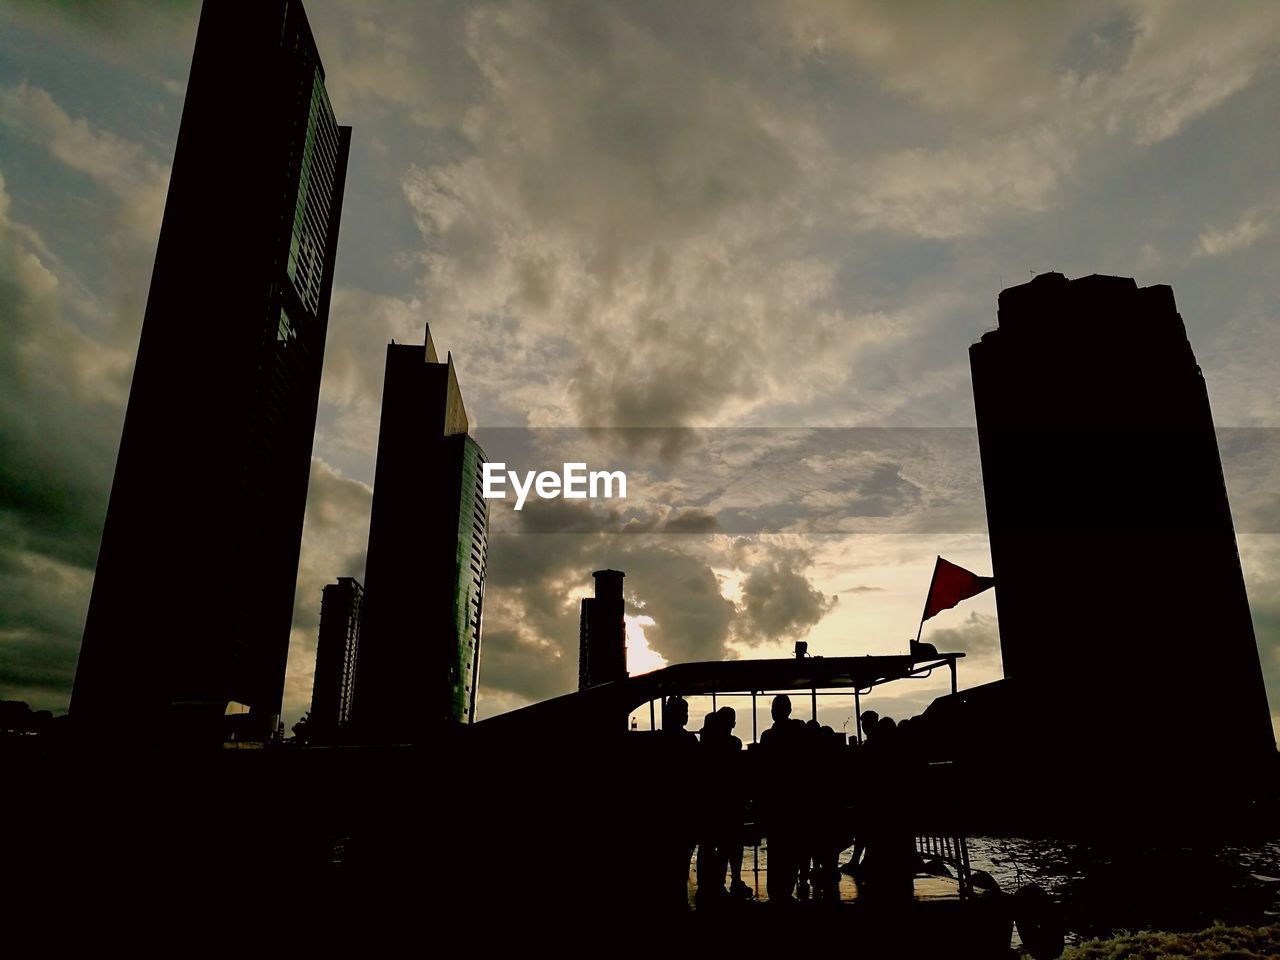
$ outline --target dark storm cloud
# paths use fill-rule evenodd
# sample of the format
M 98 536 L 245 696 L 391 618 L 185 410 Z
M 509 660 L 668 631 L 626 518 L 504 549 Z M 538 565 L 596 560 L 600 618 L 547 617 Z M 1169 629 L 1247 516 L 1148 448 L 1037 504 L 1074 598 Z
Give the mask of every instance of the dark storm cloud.
M 650 533 L 705 534 L 722 532 L 715 516 L 696 509 L 681 509 L 658 505 L 652 510 L 633 506 L 580 505 L 561 499 L 542 500 L 532 497 L 517 516 L 508 501 L 490 501 L 494 527 L 498 532 L 515 529 L 525 534 L 578 534 L 593 533 L 646 534 Z
M 40 239 L 8 218 L 9 199 L 0 177 L 0 338 L 6 346 L 0 353 L 0 437 L 5 454 L 0 459 L 0 531 L 9 545 L 40 550 L 72 564 L 93 565 L 123 400 L 120 363 L 75 329 L 66 315 L 69 307 Z
M 537 548 L 538 539 L 514 535 L 491 536 L 486 590 L 480 676 L 480 709 L 486 713 L 495 695 L 510 694 L 526 702 L 575 689 L 577 672 L 578 601 L 574 597 L 589 596 L 590 571 L 595 568 L 589 553 L 595 542 L 573 537 L 556 538 L 553 549 Z M 492 658 L 489 649 L 490 636 L 496 638 Z
M 566 535 L 551 539 L 517 534 L 491 537 L 489 573 L 486 589 L 485 636 L 481 675 L 482 692 L 503 691 L 531 699 L 572 690 L 576 681 L 580 598 L 592 595 L 591 571 L 606 567 L 626 572 L 625 588 L 629 613 L 650 617 L 654 622 L 645 631 L 650 647 L 671 661 L 724 658 L 735 605 L 722 595 L 718 579 L 706 560 L 648 537 L 609 538 Z M 496 671 L 490 667 L 488 639 L 491 630 L 501 638 Z
M 12 44 L 11 55 L 18 48 L 24 61 L 45 59 L 59 63 L 49 70 L 47 60 L 41 73 L 78 78 L 78 93 L 92 99 L 99 94 L 119 94 L 121 85 L 129 87 L 128 75 L 145 77 L 147 92 L 160 92 L 167 99 L 181 94 L 186 78 L 201 0 L 11 0 L 0 13 L 5 27 L 0 47 Z M 84 78 L 103 65 L 108 68 L 111 85 L 95 90 Z M 137 93 L 144 89 L 139 85 L 130 92 Z
M 1236 531 L 1244 533 L 1280 533 L 1280 453 L 1280 428 L 1228 428 L 1216 430 Z
M 670 662 L 717 660 L 725 658 L 735 611 L 734 604 L 723 596 L 718 578 L 706 561 L 663 545 L 644 544 L 630 550 L 623 557 L 633 599 L 632 611 L 653 618 L 655 624 L 645 630 L 650 647 Z
M 199 9 L 200 0 L 14 0 L 14 5 L 20 9 L 51 18 L 61 18 L 89 29 L 114 35 L 131 32 L 141 26 L 150 28 L 159 20 L 175 17 L 185 17 Z
M 644 430 L 645 440 L 633 441 L 630 430 L 480 428 L 477 434 L 490 460 L 521 476 L 531 470 L 560 470 L 563 463 L 586 463 L 586 470 L 620 470 L 627 475 L 627 499 L 572 503 L 561 499 L 540 500 L 531 495 L 518 516 L 512 509 L 515 495 L 509 482 L 503 487 L 508 499 L 495 501 L 494 528 L 539 533 L 595 532 L 730 533 L 960 532 L 985 529 L 975 435 L 971 429 L 879 428 L 753 428 Z
M 0 121 L 16 135 L 44 150 L 67 169 L 85 176 L 112 197 L 111 213 L 104 224 L 111 228 L 99 241 L 112 249 L 141 243 L 146 250 L 154 239 L 162 215 L 169 171 L 147 148 L 109 131 L 95 129 L 85 119 L 71 116 L 46 90 L 23 83 L 12 87 L 0 87 Z M 134 237 L 118 237 L 114 228 L 127 227 Z
M 0 500 L 0 693 L 57 711 L 65 709 L 78 653 L 130 378 L 136 333 L 141 324 L 141 296 L 130 285 L 136 278 L 145 283 L 168 176 L 167 168 L 147 147 L 67 111 L 46 89 L 26 82 L 0 86 L 0 132 L 9 135 L 14 166 L 37 163 L 56 192 L 49 201 L 16 203 L 0 170 L 0 342 Z M 83 209 L 87 200 L 93 213 L 76 218 L 81 229 L 98 235 L 92 246 L 103 262 L 90 265 L 78 257 L 82 250 L 59 234 L 45 235 L 18 217 L 18 208 L 37 216 Z M 87 283 L 105 264 L 110 277 L 92 290 Z
M 1274 535 L 1244 535 L 1238 538 L 1261 665 L 1273 718 L 1280 717 L 1280 539 Z
M 689 509 L 676 512 L 662 524 L 661 532 L 681 534 L 705 534 L 722 532 L 719 523 L 713 515 L 696 509 Z
M 304 522 L 303 540 L 306 545 L 300 557 L 298 584 L 295 600 L 294 628 L 314 633 L 319 624 L 319 596 L 324 585 L 344 576 L 363 580 L 365 556 L 372 492 L 367 484 L 343 477 L 319 459 L 313 459 L 308 491 L 307 510 Z
M 483 635 L 481 670 L 480 674 L 482 711 L 495 692 L 513 694 L 524 700 L 538 701 L 569 692 L 577 688 L 577 658 L 559 647 L 549 648 L 532 643 L 515 631 L 486 628 Z
M 29 700 L 37 708 L 63 710 L 70 689 L 104 514 L 123 404 L 127 360 L 86 338 L 69 319 L 77 304 L 63 291 L 56 270 L 62 266 L 32 231 L 11 219 L 9 197 L 0 177 L 0 339 L 6 346 L 0 353 L 0 562 L 0 695 Z
M 464 97 L 472 108 L 457 155 L 415 165 L 404 182 L 426 244 L 424 290 L 472 355 L 500 337 L 504 365 L 476 358 L 468 372 L 490 388 L 503 416 L 646 425 L 723 420 L 822 398 L 848 387 L 850 369 L 869 374 L 860 405 L 890 415 L 937 391 L 944 411 L 964 381 L 964 336 L 946 305 L 868 297 L 858 287 L 876 287 L 859 234 L 871 230 L 932 240 L 971 236 L 1052 209 L 1087 154 L 1104 151 L 1112 138 L 1158 143 L 1248 84 L 1267 60 L 1266 13 L 1255 11 L 1228 25 L 1183 6 L 1157 12 L 1096 4 L 1066 9 L 992 7 L 913 18 L 896 5 L 805 2 L 738 6 L 732 29 L 702 31 L 698 10 L 600 3 L 475 5 L 465 13 L 468 54 L 481 79 Z M 865 88 L 867 77 L 905 99 L 886 125 L 911 146 L 879 144 L 877 107 Z M 549 367 L 560 372 L 558 384 L 509 388 L 511 363 L 539 376 Z M 1207 42 L 1223 53 L 1187 72 L 1185 52 Z M 858 105 L 844 115 L 827 101 L 844 95 Z M 830 88 L 816 90 L 806 70 L 821 70 Z M 904 245 L 898 263 L 918 258 L 918 250 Z
M 835 606 L 838 598 L 825 596 L 811 584 L 806 573 L 813 560 L 812 554 L 802 549 L 738 541 L 735 545 L 739 566 L 748 572 L 741 585 L 742 597 L 737 625 L 737 637 L 750 645 L 765 641 L 792 640 L 801 638 Z
M 564 388 L 560 398 L 582 423 L 641 426 L 691 422 L 716 414 L 730 401 L 759 402 L 771 391 L 779 354 L 812 370 L 837 344 L 838 315 L 823 310 L 831 272 L 800 254 L 777 264 L 778 230 L 755 215 L 769 211 L 782 223 L 795 221 L 784 199 L 805 180 L 791 115 L 757 91 L 752 77 L 716 73 L 702 47 L 717 35 L 694 36 L 679 17 L 646 16 L 626 4 L 475 5 L 467 14 L 468 50 L 482 77 L 466 129 L 466 149 L 450 162 L 414 166 L 404 183 L 427 245 L 425 290 L 470 356 L 495 336 L 502 337 L 506 362 L 553 365 Z M 500 382 L 481 354 L 467 372 L 496 388 Z M 809 322 L 786 329 L 796 308 L 813 308 Z M 507 251 L 501 263 L 491 259 L 495 247 Z
M 572 690 L 576 679 L 580 598 L 592 594 L 590 571 L 608 567 L 624 571 L 628 614 L 653 620 L 643 628 L 649 647 L 670 662 L 724 659 L 734 641 L 753 643 L 800 638 L 835 606 L 835 599 L 825 596 L 810 583 L 813 557 L 802 550 L 764 541 L 648 536 L 617 537 L 564 535 L 551 538 L 509 533 L 491 538 L 489 577 L 486 588 L 485 638 L 492 632 L 500 638 L 492 669 L 487 638 L 482 659 L 482 694 L 508 693 L 531 699 Z M 738 605 L 726 596 L 718 571 L 742 568 L 751 587 Z
M 926 638 L 941 652 L 963 652 L 976 661 L 999 656 L 1000 649 L 998 627 L 995 617 L 971 611 L 959 626 L 931 629 Z
M 326 69 L 328 89 L 334 100 L 365 123 L 374 120 L 428 130 L 451 130 L 464 124 L 468 110 L 473 107 L 482 77 L 468 49 L 468 0 L 415 0 L 410 4 L 395 0 L 365 0 L 357 5 L 338 0 L 314 0 L 306 5 Z
M 378 433 L 382 384 L 388 342 L 421 344 L 429 319 L 421 304 L 342 287 L 333 293 L 321 388 L 321 424 L 316 437 L 316 454 L 350 472 L 358 471 L 371 477 Z
M 0 698 L 25 700 L 36 709 L 65 710 L 78 656 L 81 631 L 92 578 L 91 570 L 57 563 L 38 554 L 0 546 L 0 678 Z

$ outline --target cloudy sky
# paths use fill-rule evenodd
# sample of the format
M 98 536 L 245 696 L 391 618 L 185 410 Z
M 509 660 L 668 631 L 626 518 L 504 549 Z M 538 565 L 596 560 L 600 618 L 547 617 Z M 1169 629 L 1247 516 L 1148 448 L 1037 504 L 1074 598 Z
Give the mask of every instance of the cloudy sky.
M 482 445 L 532 468 L 577 458 L 632 472 L 628 501 L 572 511 L 559 500 L 496 516 L 486 608 L 481 704 L 486 715 L 572 688 L 576 675 L 577 603 L 600 565 L 627 571 L 633 671 L 666 661 L 784 654 L 799 637 L 826 655 L 902 652 L 917 623 L 935 554 L 990 574 L 966 347 L 995 322 L 996 293 L 1041 271 L 1118 274 L 1172 286 L 1210 387 L 1273 706 L 1280 709 L 1280 425 L 1278 300 L 1280 5 L 1270 2 L 915 3 L 820 0 L 451 3 L 307 0 L 336 115 L 354 131 L 286 692 L 289 722 L 308 706 L 321 585 L 363 571 L 385 342 L 419 340 L 428 321 L 439 349 L 452 351 Z M 0 1 L 0 696 L 62 711 L 74 672 L 195 33 L 197 3 Z M 989 593 L 931 621 L 925 639 L 970 653 L 960 672 L 966 686 L 1000 676 L 994 599 Z M 932 679 L 881 698 L 889 713 L 917 710 L 941 685 Z M 850 710 L 833 702 L 823 716 L 838 728 Z

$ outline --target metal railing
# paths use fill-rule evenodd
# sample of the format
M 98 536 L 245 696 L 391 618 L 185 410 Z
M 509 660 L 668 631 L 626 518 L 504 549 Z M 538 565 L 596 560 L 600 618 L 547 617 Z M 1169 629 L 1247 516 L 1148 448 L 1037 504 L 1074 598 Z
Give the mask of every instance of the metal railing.
M 916 850 L 922 857 L 935 859 L 954 868 L 961 898 L 967 898 L 972 893 L 969 858 L 966 841 L 964 835 L 926 835 L 916 837 Z

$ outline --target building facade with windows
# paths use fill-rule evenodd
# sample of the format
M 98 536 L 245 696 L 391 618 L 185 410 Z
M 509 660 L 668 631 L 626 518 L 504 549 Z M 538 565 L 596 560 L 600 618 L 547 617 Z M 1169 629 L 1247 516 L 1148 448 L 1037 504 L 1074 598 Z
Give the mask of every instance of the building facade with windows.
M 251 4 L 207 2 L 202 9 L 159 240 L 72 698 L 71 713 L 83 730 L 118 730 L 122 724 L 157 731 L 174 710 L 218 716 L 233 702 L 248 706 L 258 736 L 272 736 L 278 727 L 351 129 L 338 125 L 326 93 L 324 70 L 300 1 L 262 0 Z M 224 584 L 215 602 L 208 594 L 211 584 Z
M 360 633 L 363 588 L 355 578 L 339 577 L 336 583 L 328 584 L 323 589 L 312 698 L 308 727 L 308 738 L 315 741 L 335 741 L 343 739 L 350 725 Z
M 362 740 L 389 742 L 418 742 L 453 724 L 470 723 L 474 716 L 479 675 L 484 586 L 487 569 L 488 505 L 482 495 L 483 451 L 471 435 L 451 356 L 440 362 L 428 329 L 424 345 L 388 345 L 365 579 L 366 587 L 354 710 L 355 731 Z

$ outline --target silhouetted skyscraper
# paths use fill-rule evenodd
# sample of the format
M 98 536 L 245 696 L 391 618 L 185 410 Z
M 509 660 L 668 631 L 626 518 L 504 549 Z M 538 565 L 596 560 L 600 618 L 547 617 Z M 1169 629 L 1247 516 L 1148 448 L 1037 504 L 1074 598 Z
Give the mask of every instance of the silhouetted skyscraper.
M 366 590 L 357 677 L 354 719 L 359 737 L 410 743 L 451 722 L 470 723 L 474 713 L 479 667 L 483 594 L 487 560 L 487 504 L 482 495 L 483 450 L 468 434 L 468 423 L 451 356 L 443 364 L 438 359 L 428 328 L 424 346 L 388 345 L 366 569 Z
M 312 699 L 309 720 L 309 737 L 314 740 L 336 740 L 350 723 L 361 625 L 362 587 L 354 578 L 340 577 L 336 583 L 326 585 L 323 590 Z
M 1034 696 L 1047 715 L 1050 736 L 1127 765 L 1260 758 L 1274 751 L 1270 717 L 1205 382 L 1167 285 L 1138 288 L 1132 279 L 1094 275 L 1072 281 L 1051 272 L 1000 293 L 999 329 L 985 334 L 970 352 L 1005 675 Z
M 593 572 L 596 597 L 581 600 L 580 629 L 579 690 L 603 683 L 624 679 L 628 676 L 626 650 L 623 588 L 624 572 L 606 569 Z
M 207 2 L 202 11 L 71 708 L 83 728 L 104 730 L 125 722 L 154 731 L 176 703 L 217 716 L 230 700 L 249 705 L 260 733 L 273 732 L 280 709 L 351 128 L 338 127 L 325 90 L 323 69 L 300 1 L 260 0 L 253 3 Z

